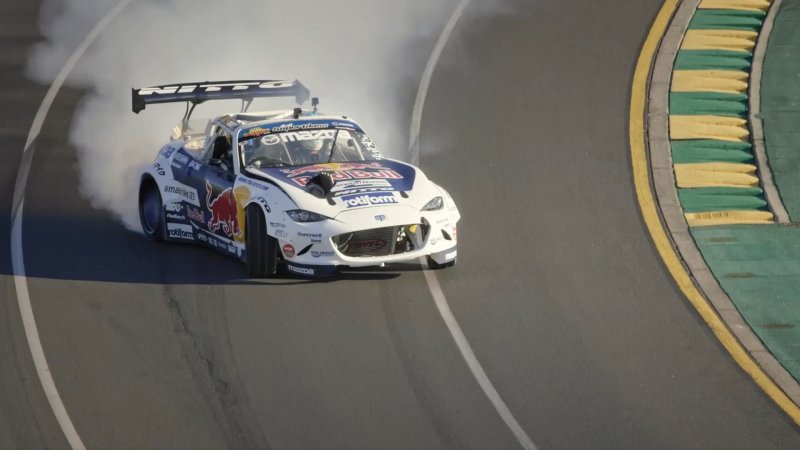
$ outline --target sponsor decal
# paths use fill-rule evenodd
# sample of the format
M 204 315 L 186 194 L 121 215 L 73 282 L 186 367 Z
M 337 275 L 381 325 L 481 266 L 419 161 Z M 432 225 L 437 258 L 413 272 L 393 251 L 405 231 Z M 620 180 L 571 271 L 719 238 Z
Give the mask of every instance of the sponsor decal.
M 164 176 L 166 175 L 166 171 L 160 163 L 154 163 L 153 166 L 156 173 L 160 176 Z
M 189 162 L 189 157 L 181 152 L 177 152 L 174 157 L 174 161 L 176 161 L 182 164 L 185 164 Z
M 248 178 L 244 177 L 239 177 L 238 182 L 251 186 L 257 189 L 259 189 L 265 191 L 269 189 L 269 186 L 265 184 L 257 182 Z
M 336 130 L 322 130 L 318 131 L 310 131 L 290 132 L 279 134 L 280 138 L 284 143 L 291 142 L 312 140 L 325 139 L 333 139 L 336 133 Z M 266 144 L 271 145 L 278 143 L 276 139 L 272 144 Z M 270 136 L 274 138 L 278 136 Z
M 347 208 L 353 208 L 371 206 L 387 205 L 392 204 L 397 204 L 398 202 L 393 193 L 367 193 L 366 194 L 350 195 L 341 197 L 343 202 Z
M 161 155 L 165 158 L 170 158 L 172 155 L 176 150 L 176 147 L 166 146 L 161 150 Z
M 203 211 L 199 209 L 191 207 L 187 207 L 187 215 L 190 220 L 200 223 L 205 223 L 205 215 Z
M 201 163 L 193 159 L 188 164 L 191 170 L 198 171 L 202 170 L 203 166 Z
M 185 221 L 185 216 L 177 214 L 171 213 L 167 213 L 166 216 L 167 219 L 182 221 Z
M 345 190 L 351 190 L 359 188 L 392 188 L 391 183 L 385 179 L 369 179 L 365 180 L 346 180 L 338 181 L 331 190 L 331 192 L 339 192 Z
M 206 206 L 211 215 L 207 225 L 209 230 L 216 233 L 222 231 L 226 236 L 235 238 L 238 241 L 244 241 L 244 232 L 242 224 L 244 223 L 244 204 L 250 196 L 249 189 L 243 186 L 238 187 L 234 190 L 233 188 L 227 188 L 214 198 L 213 193 L 213 186 L 208 182 L 206 182 Z
M 295 251 L 294 247 L 290 244 L 285 244 L 282 249 L 285 256 L 289 258 L 290 258 L 294 257 L 295 253 Z
M 401 174 L 391 168 L 385 167 L 378 162 L 370 163 L 326 163 L 309 165 L 293 169 L 283 169 L 280 171 L 297 184 L 301 186 L 306 186 L 313 176 L 322 172 L 331 172 L 331 178 L 338 183 L 344 180 L 367 180 L 372 179 L 391 180 L 389 179 L 399 180 L 404 178 Z
M 430 239 L 429 244 L 431 245 L 435 245 L 439 243 L 443 238 L 441 237 L 434 237 Z
M 258 203 L 264 208 L 267 213 L 271 213 L 271 209 L 267 201 L 264 197 L 259 196 L 254 200 Z
M 312 251 L 310 252 L 313 258 L 326 257 L 333 257 L 335 252 L 331 251 Z
M 235 245 L 229 244 L 228 243 L 227 248 L 228 252 L 232 254 L 236 254 L 237 250 L 237 248 Z
M 262 127 L 258 127 L 247 130 L 242 136 L 242 139 L 249 139 L 264 136 L 270 133 L 270 130 Z
M 273 232 L 274 236 L 281 239 L 285 239 L 288 238 L 288 234 L 285 230 L 281 229 L 274 229 Z
M 200 232 L 197 237 L 200 241 L 208 243 L 208 239 L 207 237 L 204 233 Z
M 178 224 L 167 224 L 167 233 L 169 238 L 189 240 L 194 240 L 194 235 L 192 227 L 188 225 Z
M 310 122 L 308 123 L 287 123 L 273 127 L 271 130 L 273 133 L 284 132 L 298 131 L 303 130 L 308 130 L 325 129 L 330 127 L 329 123 L 321 122 L 323 123 L 316 123 Z
M 387 220 L 387 216 L 382 214 L 378 215 L 375 215 L 374 217 L 375 221 L 379 222 L 383 222 Z
M 165 210 L 168 212 L 179 213 L 183 211 L 183 205 L 179 203 L 169 203 L 165 205 Z
M 268 146 L 275 145 L 281 142 L 281 138 L 275 135 L 268 135 L 261 139 L 262 144 Z
M 453 241 L 457 241 L 457 227 L 454 225 L 452 229 L 452 237 Z
M 185 166 L 178 163 L 179 162 L 173 161 L 170 166 L 176 169 L 180 170 L 184 169 Z
M 350 250 L 361 250 L 372 249 L 376 250 L 384 248 L 388 244 L 386 240 L 380 239 L 368 239 L 370 240 L 356 241 L 352 242 L 348 244 L 347 249 Z
M 300 238 L 310 239 L 311 243 L 321 243 L 322 235 L 321 233 L 310 233 L 304 232 L 300 231 L 302 232 L 297 232 L 297 236 Z
M 303 267 L 296 266 L 292 264 L 287 264 L 287 269 L 292 272 L 303 275 L 308 275 L 312 276 L 315 275 L 315 270 L 311 268 Z
M 380 191 L 378 192 L 390 192 L 394 191 L 394 188 L 362 188 L 358 189 L 352 189 L 340 191 L 332 194 L 335 197 L 347 195 L 364 193 Z
M 454 252 L 447 253 L 445 256 L 445 260 L 449 260 L 448 261 L 453 259 L 456 258 L 457 254 L 457 251 L 452 251 Z
M 272 228 L 285 228 L 286 226 L 285 224 L 278 222 L 269 222 L 269 227 Z
M 231 91 L 246 91 L 252 89 L 266 90 L 275 89 L 284 89 L 292 85 L 293 81 L 266 81 L 264 82 L 243 82 L 221 83 L 183 84 L 182 85 L 158 87 L 144 88 L 139 91 L 139 95 L 144 97 L 151 96 L 179 94 L 190 94 L 199 90 L 199 93 L 218 93 L 224 88 Z
M 298 237 L 307 238 L 312 238 L 321 239 L 322 236 L 321 233 L 311 233 L 303 232 L 299 232 L 297 233 Z
M 362 145 L 370 152 L 373 158 L 382 160 L 383 156 L 374 143 L 366 134 L 363 134 L 361 141 Z
M 180 185 L 167 185 L 164 189 L 164 193 L 175 195 L 196 206 L 199 206 L 198 199 L 197 191 L 195 189 L 188 186 Z

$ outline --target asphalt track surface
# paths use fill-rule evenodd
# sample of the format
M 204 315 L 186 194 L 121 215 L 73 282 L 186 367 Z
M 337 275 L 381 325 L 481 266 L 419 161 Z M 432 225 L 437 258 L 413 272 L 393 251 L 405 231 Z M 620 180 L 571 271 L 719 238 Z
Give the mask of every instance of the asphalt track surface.
M 433 79 L 423 118 L 421 167 L 451 192 L 461 208 L 459 267 L 437 273 L 450 306 L 493 384 L 525 431 L 540 448 L 800 448 L 798 430 L 734 363 L 672 283 L 651 245 L 635 204 L 627 138 L 629 91 L 638 50 L 661 3 L 656 0 L 621 0 L 605 7 L 597 1 L 573 1 L 519 3 L 516 13 L 478 20 L 473 6 L 453 34 Z M 412 265 L 350 275 L 318 283 L 289 279 L 267 282 L 242 280 L 241 265 L 204 249 L 151 243 L 125 230 L 106 213 L 92 209 L 79 194 L 75 150 L 68 143 L 69 124 L 82 92 L 66 89 L 58 97 L 44 127 L 30 173 L 23 226 L 25 259 L 31 298 L 51 371 L 77 430 L 88 448 L 518 448 L 517 442 L 474 380 L 438 313 L 419 267 Z M 67 445 L 42 392 L 26 345 L 7 256 L 0 264 L 3 297 L 0 312 L 0 448 L 63 448 Z M 4 1 L 0 25 L 0 134 L 3 216 L 0 231 L 8 237 L 11 194 L 27 130 L 46 88 L 24 80 L 22 73 L 27 48 L 38 39 L 36 2 Z M 433 43 L 419 54 L 420 73 Z M 408 85 L 409 115 L 417 86 Z

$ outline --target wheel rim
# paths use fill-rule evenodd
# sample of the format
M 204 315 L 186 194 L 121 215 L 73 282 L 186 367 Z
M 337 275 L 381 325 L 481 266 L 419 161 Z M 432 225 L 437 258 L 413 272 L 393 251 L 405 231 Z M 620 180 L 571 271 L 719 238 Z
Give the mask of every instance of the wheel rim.
M 149 189 L 145 192 L 142 204 L 142 211 L 143 225 L 147 234 L 152 234 L 155 232 L 160 220 L 161 212 L 161 202 L 159 193 L 153 189 Z

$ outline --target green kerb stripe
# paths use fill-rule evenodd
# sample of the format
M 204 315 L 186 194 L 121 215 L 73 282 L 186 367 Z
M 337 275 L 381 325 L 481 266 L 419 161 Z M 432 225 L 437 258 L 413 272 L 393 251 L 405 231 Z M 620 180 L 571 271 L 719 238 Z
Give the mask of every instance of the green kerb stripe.
M 749 72 L 751 62 L 753 55 L 748 52 L 739 52 L 728 50 L 680 50 L 675 61 L 675 70 L 741 70 Z
M 704 92 L 672 92 L 670 95 L 670 114 L 683 115 L 708 115 L 725 116 L 746 117 L 748 110 L 748 97 L 744 94 L 735 94 Z
M 758 31 L 761 27 L 766 14 L 761 11 L 724 10 L 698 9 L 689 25 L 688 29 L 732 29 L 741 30 Z
M 691 212 L 743 210 L 768 210 L 768 206 L 766 201 L 763 196 L 763 191 L 759 188 L 732 188 L 714 187 L 709 188 L 679 189 L 678 194 L 685 212 Z
M 673 164 L 687 163 L 718 162 L 750 163 L 754 160 L 751 143 L 742 142 L 733 142 L 713 140 L 682 140 L 671 142 Z

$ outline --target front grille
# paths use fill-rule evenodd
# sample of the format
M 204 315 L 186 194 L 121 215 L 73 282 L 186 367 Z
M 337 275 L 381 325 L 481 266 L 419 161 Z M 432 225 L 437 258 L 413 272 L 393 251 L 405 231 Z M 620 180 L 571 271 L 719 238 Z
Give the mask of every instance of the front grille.
M 378 228 L 343 234 L 333 237 L 333 242 L 341 253 L 349 257 L 368 257 L 385 256 L 408 252 L 421 247 L 427 235 L 428 227 L 423 225 L 408 225 L 406 226 L 399 226 Z

